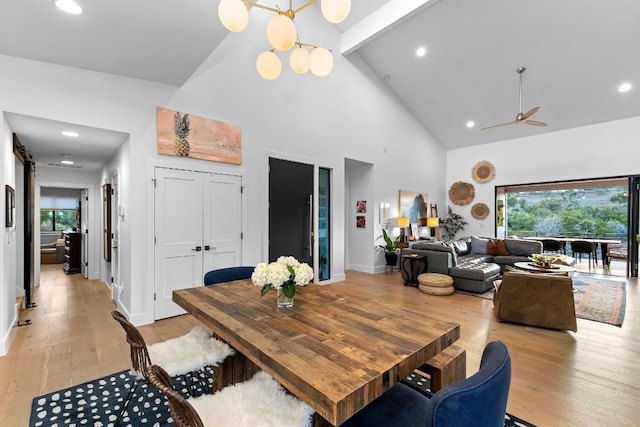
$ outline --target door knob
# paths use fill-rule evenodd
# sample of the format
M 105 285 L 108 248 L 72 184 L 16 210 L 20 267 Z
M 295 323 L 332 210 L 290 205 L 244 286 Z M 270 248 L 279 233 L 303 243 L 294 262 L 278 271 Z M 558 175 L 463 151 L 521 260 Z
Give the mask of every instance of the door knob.
M 200 246 L 195 246 L 197 247 L 191 250 L 194 251 L 201 251 L 202 249 L 202 247 Z

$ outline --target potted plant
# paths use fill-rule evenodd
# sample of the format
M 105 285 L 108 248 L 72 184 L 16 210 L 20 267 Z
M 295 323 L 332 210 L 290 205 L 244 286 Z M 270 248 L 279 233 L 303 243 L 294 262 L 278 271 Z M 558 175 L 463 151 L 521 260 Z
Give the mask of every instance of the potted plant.
M 453 212 L 450 206 L 448 206 L 447 216 L 440 222 L 440 226 L 443 231 L 442 235 L 444 240 L 450 240 L 454 238 L 457 232 L 465 228 L 463 227 L 468 224 L 461 215 L 457 214 Z
M 397 266 L 398 256 L 397 251 L 398 247 L 398 243 L 400 236 L 396 237 L 395 239 L 391 239 L 387 233 L 385 229 L 382 229 L 385 245 L 377 245 L 384 251 L 385 255 L 386 265 L 391 266 Z

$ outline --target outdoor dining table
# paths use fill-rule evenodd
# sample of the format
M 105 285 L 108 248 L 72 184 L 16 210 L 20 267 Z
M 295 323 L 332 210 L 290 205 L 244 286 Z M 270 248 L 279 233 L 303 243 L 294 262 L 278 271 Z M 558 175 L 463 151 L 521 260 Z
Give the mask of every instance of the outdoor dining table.
M 457 340 L 461 334 L 458 324 L 431 318 L 423 313 L 406 308 L 400 303 L 378 301 L 371 289 L 384 284 L 366 284 L 344 281 L 326 285 L 311 284 L 297 289 L 293 308 L 276 308 L 275 291 L 260 298 L 260 290 L 247 279 L 214 285 L 173 291 L 173 301 L 204 323 L 212 332 L 235 348 L 240 356 L 245 358 L 244 364 L 234 363 L 235 369 L 244 373 L 239 376 L 236 372 L 232 381 L 241 381 L 252 375 L 258 368 L 264 370 L 291 392 L 316 410 L 312 424 L 338 426 L 389 388 Z
M 617 244 L 621 243 L 621 240 L 605 239 L 583 238 L 576 238 L 554 237 L 546 237 L 536 236 L 534 237 L 526 237 L 523 239 L 534 240 L 539 240 L 539 241 L 548 239 L 568 243 L 575 241 L 585 241 L 593 243 L 597 246 L 599 243 L 601 247 L 601 252 L 603 260 L 603 266 L 608 266 L 608 260 L 606 255 L 608 250 L 608 244 Z M 597 255 L 596 257 L 596 265 L 597 263 Z

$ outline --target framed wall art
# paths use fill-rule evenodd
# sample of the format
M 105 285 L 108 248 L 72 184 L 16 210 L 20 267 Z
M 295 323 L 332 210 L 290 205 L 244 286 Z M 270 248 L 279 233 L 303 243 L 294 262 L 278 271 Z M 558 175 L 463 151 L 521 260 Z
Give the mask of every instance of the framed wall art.
M 367 202 L 364 200 L 360 200 L 356 202 L 356 212 L 359 213 L 366 213 L 366 207 Z
M 409 223 L 418 223 L 418 219 L 421 218 L 427 217 L 428 208 L 427 205 L 427 195 L 428 194 L 404 190 L 399 190 L 399 203 L 400 209 L 399 216 L 409 218 Z
M 15 192 L 13 188 L 9 185 L 5 185 L 5 209 L 6 213 L 5 220 L 5 227 L 13 227 L 14 225 L 15 198 Z
M 157 106 L 157 149 L 159 154 L 200 159 L 241 165 L 241 131 L 239 126 L 163 108 Z

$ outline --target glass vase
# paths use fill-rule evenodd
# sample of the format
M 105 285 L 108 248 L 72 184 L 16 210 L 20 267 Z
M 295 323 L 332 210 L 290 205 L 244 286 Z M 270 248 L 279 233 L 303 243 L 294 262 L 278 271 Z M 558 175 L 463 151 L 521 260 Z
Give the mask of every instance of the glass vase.
M 282 289 L 277 289 L 277 297 L 276 299 L 278 308 L 288 308 L 292 307 L 294 302 L 294 298 L 293 297 L 289 298 L 284 294 Z

